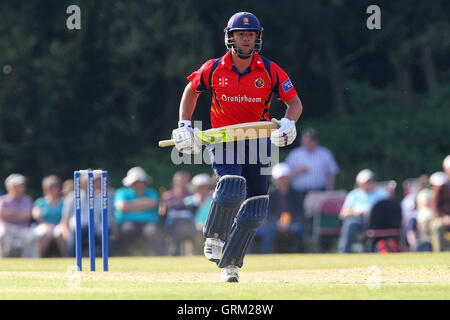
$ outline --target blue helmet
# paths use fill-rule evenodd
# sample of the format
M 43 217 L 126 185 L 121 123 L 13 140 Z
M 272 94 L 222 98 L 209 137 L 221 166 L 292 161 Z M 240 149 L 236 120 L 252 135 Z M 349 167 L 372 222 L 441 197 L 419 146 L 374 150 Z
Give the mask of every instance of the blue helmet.
M 262 34 L 263 28 L 262 28 L 258 19 L 254 14 L 247 12 L 238 12 L 231 17 L 228 22 L 227 26 L 224 30 L 225 34 L 225 45 L 229 50 L 234 49 L 240 58 L 246 59 L 252 56 L 254 52 L 260 52 L 262 45 Z M 238 30 L 252 31 L 256 31 L 257 35 L 254 48 L 249 54 L 244 54 L 236 48 L 234 40 L 230 37 L 230 33 L 234 31 L 240 31 Z

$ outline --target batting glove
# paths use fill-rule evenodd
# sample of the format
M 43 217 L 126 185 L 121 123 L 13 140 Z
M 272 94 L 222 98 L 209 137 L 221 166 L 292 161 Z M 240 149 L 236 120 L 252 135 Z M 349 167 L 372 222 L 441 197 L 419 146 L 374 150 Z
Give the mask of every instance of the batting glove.
M 282 118 L 281 120 L 273 119 L 271 121 L 276 123 L 280 127 L 271 133 L 271 142 L 275 145 L 279 147 L 286 146 L 290 144 L 296 139 L 297 133 L 294 119 L 293 121 L 286 118 Z
M 191 122 L 187 120 L 183 120 L 178 123 L 179 128 L 172 130 L 172 138 L 175 142 L 175 146 L 179 152 L 190 154 L 197 154 L 201 152 L 201 144 L 200 140 L 195 136 L 200 130 L 196 128 L 191 128 Z

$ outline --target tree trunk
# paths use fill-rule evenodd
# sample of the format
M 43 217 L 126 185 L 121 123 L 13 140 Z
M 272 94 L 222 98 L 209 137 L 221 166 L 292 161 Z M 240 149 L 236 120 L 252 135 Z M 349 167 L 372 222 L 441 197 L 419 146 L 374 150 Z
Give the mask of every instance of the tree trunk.
M 332 90 L 333 101 L 333 105 L 336 111 L 341 114 L 346 113 L 347 109 L 344 95 L 344 91 L 342 82 L 342 78 L 340 73 L 333 73 L 330 77 L 330 82 Z
M 438 81 L 436 75 L 436 71 L 433 56 L 432 51 L 430 47 L 426 47 L 421 50 L 421 57 L 420 64 L 424 73 L 425 79 L 427 85 L 428 91 L 433 91 L 438 85 Z
M 329 73 L 329 78 L 332 91 L 333 107 L 337 112 L 341 114 L 346 113 L 347 109 L 344 93 L 343 83 L 343 79 L 342 66 L 338 58 L 334 47 L 329 50 L 327 55 L 330 64 Z
M 408 64 L 404 63 L 399 60 L 395 65 L 396 81 L 402 97 L 403 105 L 406 109 L 414 109 L 414 103 L 413 92 L 411 82 L 410 67 Z

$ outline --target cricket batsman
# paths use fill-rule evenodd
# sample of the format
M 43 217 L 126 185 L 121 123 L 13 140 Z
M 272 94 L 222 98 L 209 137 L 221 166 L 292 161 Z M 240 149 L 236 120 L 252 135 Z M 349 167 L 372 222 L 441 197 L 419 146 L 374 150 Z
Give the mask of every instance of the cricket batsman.
M 209 90 L 212 96 L 211 113 L 212 128 L 257 121 L 269 121 L 269 107 L 274 96 L 283 101 L 287 108 L 284 116 L 281 120 L 271 119 L 280 127 L 272 132 L 270 142 L 279 147 L 286 146 L 292 143 L 296 137 L 296 123 L 302 112 L 302 104 L 293 85 L 288 76 L 277 64 L 259 54 L 262 47 L 262 28 L 258 19 L 254 14 L 247 12 L 238 12 L 230 18 L 225 29 L 225 45 L 228 51 L 224 56 L 206 61 L 200 68 L 187 77 L 188 83 L 184 90 L 180 104 L 178 128 L 172 131 L 172 137 L 175 141 L 175 146 L 181 153 L 201 153 L 201 145 L 194 133 L 196 129 L 191 127 L 191 120 L 199 95 L 203 92 Z M 239 282 L 238 269 L 243 266 L 243 260 L 257 230 L 263 223 L 267 215 L 269 176 L 261 174 L 261 169 L 270 165 L 257 159 L 256 163 L 248 163 L 248 154 L 256 150 L 251 150 L 255 145 L 248 140 L 240 143 L 245 143 L 245 162 L 237 161 L 238 156 L 226 154 L 237 150 L 229 145 L 239 143 L 233 142 L 208 146 L 212 167 L 217 180 L 210 211 L 203 232 L 205 238 L 204 255 L 211 261 L 215 262 L 221 270 L 221 279 L 225 282 Z M 271 144 L 265 139 L 270 153 Z

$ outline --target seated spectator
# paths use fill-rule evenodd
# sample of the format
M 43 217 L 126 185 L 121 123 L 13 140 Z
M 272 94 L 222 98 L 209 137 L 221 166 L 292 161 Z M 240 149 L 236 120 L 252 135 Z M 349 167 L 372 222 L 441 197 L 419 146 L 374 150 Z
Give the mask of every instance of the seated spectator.
M 74 190 L 74 180 L 72 179 L 66 179 L 62 184 L 61 191 L 61 195 L 64 200 L 69 194 L 71 194 Z
M 432 208 L 431 209 L 432 195 L 431 187 L 429 184 L 429 177 L 426 175 L 422 175 L 418 180 L 426 179 L 426 183 L 423 183 L 423 188 L 418 193 L 416 198 L 417 216 L 416 220 L 417 224 L 417 243 L 415 251 L 423 252 L 427 252 L 432 251 L 431 240 L 432 235 L 431 232 L 431 225 L 434 218 L 434 214 Z
M 356 234 L 366 229 L 369 216 L 369 214 L 374 204 L 381 200 L 389 198 L 389 196 L 386 191 L 375 187 L 376 183 L 374 174 L 370 169 L 361 170 L 356 177 L 356 188 L 349 193 L 346 198 L 340 213 L 340 217 L 343 221 L 338 247 L 338 253 L 350 253 L 352 248 L 353 241 Z
M 74 202 L 74 192 L 72 191 L 64 198 L 62 211 L 61 226 L 63 237 L 65 239 L 68 255 L 74 258 L 75 252 L 76 220 Z M 102 212 L 101 175 L 96 173 L 94 176 L 94 208 L 95 232 L 96 254 L 101 254 L 102 224 Z M 83 255 L 87 255 L 89 247 L 88 244 L 89 240 L 88 231 L 88 217 L 89 215 L 87 207 L 87 174 L 82 174 L 80 178 L 81 218 L 81 227 L 82 243 L 87 245 L 82 246 L 83 251 Z M 108 201 L 108 219 L 110 240 L 114 233 L 113 228 L 115 224 L 114 209 L 113 201 Z M 109 249 L 111 256 L 114 250 L 114 245 L 110 242 Z M 109 193 L 112 198 L 112 193 L 110 189 Z
M 193 177 L 191 184 L 195 187 L 195 191 L 193 195 L 189 196 L 184 199 L 184 204 L 193 210 L 195 219 L 195 225 L 198 232 L 202 235 L 204 226 L 208 217 L 212 199 L 212 192 L 213 182 L 211 177 L 208 174 L 204 173 L 203 174 L 199 174 Z
M 390 198 L 377 201 L 373 206 L 370 212 L 368 224 L 367 228 L 369 232 L 367 233 L 366 246 L 370 252 L 387 253 L 392 252 L 398 252 L 405 251 L 401 244 L 402 211 L 400 203 L 397 200 Z
M 432 248 L 434 252 L 438 252 L 445 251 L 450 248 L 450 242 L 445 238 L 445 234 L 450 231 L 450 183 L 447 175 L 443 172 L 436 172 L 430 176 L 430 183 L 432 186 L 432 193 L 433 191 L 431 207 L 434 213 L 434 217 L 431 228 L 432 236 Z
M 150 254 L 149 249 L 153 249 L 154 253 L 159 256 L 163 256 L 167 255 L 164 238 L 159 226 L 158 206 L 159 200 L 159 195 L 157 191 L 147 186 L 152 182 L 152 178 L 148 176 L 144 169 L 140 167 L 134 167 L 129 170 L 126 177 L 121 181 L 125 187 L 116 191 L 114 202 L 115 210 L 115 214 L 119 228 L 119 235 L 118 246 L 119 250 L 122 255 L 131 255 L 131 247 L 136 238 L 142 236 L 145 240 L 147 254 Z
M 44 178 L 42 182 L 42 187 L 44 196 L 37 199 L 34 203 L 32 211 L 32 215 L 34 219 L 38 224 L 35 228 L 35 231 L 42 237 L 39 252 L 40 257 L 46 256 L 49 248 L 52 243 L 56 243 L 59 251 L 59 256 L 67 256 L 66 244 L 63 237 L 62 228 L 60 224 L 62 215 L 63 202 L 61 196 L 61 184 L 60 180 L 57 176 L 51 175 Z
M 212 195 L 213 179 L 207 173 L 203 173 L 194 176 L 191 183 L 195 190 L 193 195 L 189 196 L 184 199 L 184 204 L 192 213 L 194 218 L 195 228 L 195 236 L 194 249 L 200 253 L 202 252 L 202 245 L 204 241 L 203 232 L 204 227 L 209 214 L 210 209 L 212 201 Z
M 401 202 L 402 214 L 402 229 L 403 233 L 402 237 L 402 241 L 406 247 L 408 247 L 411 251 L 415 250 L 417 243 L 417 231 L 416 222 L 417 212 L 416 207 L 417 189 L 417 185 L 416 180 L 409 179 L 402 182 L 404 197 Z
M 67 201 L 74 201 L 74 179 L 67 179 L 62 183 L 61 190 L 61 195 L 63 202 L 63 207 L 61 220 L 60 224 L 61 228 L 61 234 L 65 244 L 66 252 L 66 256 L 72 256 L 74 254 L 69 246 L 70 231 L 69 230 L 68 217 L 64 216 L 64 203 Z M 70 198 L 72 200 L 67 200 Z
M 33 258 L 38 258 L 38 253 L 39 237 L 30 226 L 32 215 L 32 200 L 26 193 L 26 179 L 23 175 L 15 173 L 8 176 L 5 181 L 5 186 L 8 194 L 0 196 L 0 257 L 15 256 Z
M 379 188 L 384 189 L 387 194 L 388 194 L 389 198 L 395 198 L 395 193 L 397 185 L 397 182 L 394 180 L 390 180 L 386 181 L 376 182 L 376 188 Z
M 187 243 L 193 243 L 197 237 L 197 234 L 195 224 L 195 212 L 185 205 L 185 198 L 191 196 L 191 194 L 188 189 L 191 177 L 189 173 L 182 171 L 175 172 L 173 179 L 173 189 L 169 190 L 163 194 L 163 204 L 165 220 L 164 226 L 168 240 L 170 244 L 170 251 L 171 255 L 176 255 L 185 254 L 184 245 Z
M 189 190 L 189 184 L 191 179 L 191 175 L 187 172 L 180 170 L 175 173 L 172 179 L 172 188 L 162 193 L 162 199 L 159 210 L 161 215 L 163 219 L 163 224 L 165 228 L 170 224 L 170 219 L 168 216 L 169 211 L 173 208 L 179 208 L 184 206 L 184 199 L 192 194 Z
M 191 194 L 188 189 L 191 178 L 190 174 L 184 171 L 177 171 L 174 175 L 172 179 L 172 189 L 168 190 L 162 194 L 162 199 L 161 206 L 160 210 L 165 219 L 167 213 L 172 207 L 183 205 L 185 197 L 192 195 Z
M 303 214 L 300 196 L 290 187 L 290 175 L 291 171 L 288 165 L 284 163 L 280 163 L 273 166 L 272 170 L 273 186 L 269 192 L 268 216 L 263 226 L 257 234 L 261 241 L 260 253 L 271 253 L 275 252 L 292 253 L 303 251 L 303 243 L 302 238 L 304 229 Z M 283 244 L 277 248 L 279 243 Z
M 450 155 L 447 155 L 443 162 L 443 167 L 444 171 L 447 176 L 447 178 L 450 182 Z

